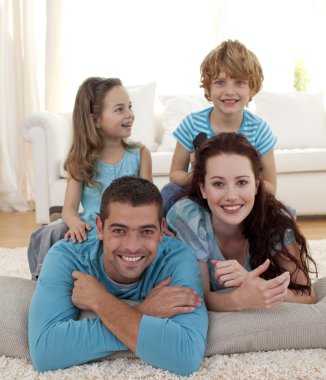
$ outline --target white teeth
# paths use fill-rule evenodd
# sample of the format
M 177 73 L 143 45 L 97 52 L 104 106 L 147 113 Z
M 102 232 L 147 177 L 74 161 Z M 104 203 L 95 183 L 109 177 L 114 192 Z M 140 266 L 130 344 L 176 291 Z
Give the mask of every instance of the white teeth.
M 233 211 L 237 210 L 241 208 L 241 206 L 223 206 L 223 208 L 229 211 Z
M 138 261 L 143 257 L 139 256 L 132 256 L 134 257 L 126 256 L 121 256 L 122 260 L 130 262 L 134 262 Z

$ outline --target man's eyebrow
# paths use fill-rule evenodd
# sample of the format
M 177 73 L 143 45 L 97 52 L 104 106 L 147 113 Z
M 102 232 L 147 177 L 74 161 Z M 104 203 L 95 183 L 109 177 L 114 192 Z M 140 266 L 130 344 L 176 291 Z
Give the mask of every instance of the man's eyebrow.
M 127 229 L 130 228 L 126 225 L 119 223 L 113 223 L 108 226 L 111 228 L 123 228 Z M 148 224 L 140 226 L 140 229 L 153 229 L 157 230 L 157 225 L 153 224 Z

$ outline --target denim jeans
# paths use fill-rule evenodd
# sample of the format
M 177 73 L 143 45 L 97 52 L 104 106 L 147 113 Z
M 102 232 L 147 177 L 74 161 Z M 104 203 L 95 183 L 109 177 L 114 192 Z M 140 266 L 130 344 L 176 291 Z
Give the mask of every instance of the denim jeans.
M 32 275 L 32 280 L 37 280 L 38 276 L 39 276 L 44 259 L 51 246 L 61 239 L 64 239 L 64 234 L 68 231 L 68 227 L 63 223 L 62 219 L 59 219 L 54 222 L 44 226 L 32 233 L 29 244 L 27 252 L 28 256 L 29 267 Z
M 161 189 L 161 193 L 163 200 L 163 216 L 165 217 L 170 209 L 176 201 L 176 198 L 181 194 L 184 189 L 184 187 L 174 183 L 168 183 Z

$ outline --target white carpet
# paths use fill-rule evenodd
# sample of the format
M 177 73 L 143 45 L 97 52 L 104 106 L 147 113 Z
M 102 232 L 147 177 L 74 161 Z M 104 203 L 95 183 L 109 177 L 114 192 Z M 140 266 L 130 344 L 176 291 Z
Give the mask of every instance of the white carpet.
M 231 379 L 252 380 L 267 380 L 271 379 L 294 380 L 301 379 L 326 380 L 326 349 L 321 349 L 308 350 L 283 350 L 271 352 L 264 352 L 228 355 L 218 355 L 205 359 L 199 371 L 188 378 L 193 379 L 216 379 L 227 380 Z M 28 361 L 0 356 L 0 380 L 25 379 L 35 380 L 62 379 L 85 379 L 89 380 L 98 379 L 176 379 L 183 378 L 164 371 L 156 369 L 137 359 L 119 359 L 94 363 L 63 370 L 53 371 L 45 373 L 36 373 Z M 0 275 L 5 275 L 30 278 L 27 259 L 26 248 L 20 248 L 12 249 L 0 248 Z M 309 241 L 312 254 L 318 265 L 319 277 L 326 277 L 326 240 Z

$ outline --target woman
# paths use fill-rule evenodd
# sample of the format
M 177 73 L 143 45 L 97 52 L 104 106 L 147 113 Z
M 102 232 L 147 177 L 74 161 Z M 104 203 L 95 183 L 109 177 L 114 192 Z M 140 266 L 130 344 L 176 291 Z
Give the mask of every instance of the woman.
M 167 221 L 170 229 L 191 247 L 199 262 L 202 274 L 206 305 L 210 311 L 233 311 L 251 308 L 270 308 L 282 302 L 315 303 L 315 297 L 309 276 L 309 263 L 314 267 L 313 273 L 317 273 L 315 263 L 308 252 L 306 240 L 286 207 L 270 193 L 266 191 L 261 177 L 262 171 L 262 163 L 259 154 L 243 135 L 235 133 L 222 133 L 206 141 L 196 152 L 196 157 L 191 184 L 186 193 L 186 197 L 182 198 L 172 207 L 167 216 Z M 230 291 L 217 292 L 223 289 Z

